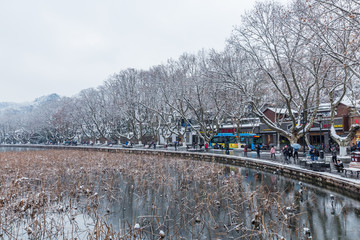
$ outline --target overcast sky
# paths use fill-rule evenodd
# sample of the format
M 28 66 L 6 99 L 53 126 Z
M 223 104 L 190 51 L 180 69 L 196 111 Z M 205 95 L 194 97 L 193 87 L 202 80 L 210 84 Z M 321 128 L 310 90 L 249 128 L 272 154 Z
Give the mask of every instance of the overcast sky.
M 185 52 L 194 53 L 203 48 L 208 49 L 213 48 L 220 50 L 225 46 L 225 39 L 229 37 L 234 25 L 239 25 L 241 14 L 246 10 L 251 9 L 255 1 L 251 0 L 79 0 L 72 1 L 66 0 L 57 1 L 41 0 L 13 0 L 9 1 L 0 0 L 0 102 L 24 102 L 31 101 L 40 96 L 56 93 L 62 96 L 73 96 L 83 89 L 100 86 L 108 76 L 114 73 L 127 68 L 147 69 L 152 66 L 163 63 L 170 58 L 176 58 Z

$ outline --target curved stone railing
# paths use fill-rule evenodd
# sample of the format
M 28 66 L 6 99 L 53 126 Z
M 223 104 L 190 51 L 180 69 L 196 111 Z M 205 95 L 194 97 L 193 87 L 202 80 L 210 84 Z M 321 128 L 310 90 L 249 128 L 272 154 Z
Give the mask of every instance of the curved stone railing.
M 214 154 L 213 153 L 195 152 L 147 149 L 125 148 L 86 146 L 73 146 L 51 145 L 0 145 L 0 147 L 42 148 L 53 149 L 72 149 L 88 151 L 113 152 L 115 153 L 119 152 L 131 154 L 140 154 L 176 157 L 200 161 L 215 162 L 237 166 L 258 169 L 262 171 L 272 172 L 276 174 L 283 175 L 287 177 L 310 183 L 333 190 L 340 191 L 344 191 L 350 193 L 360 193 L 360 180 L 347 178 L 342 177 L 338 175 L 325 172 L 318 172 L 301 168 L 295 165 L 286 165 L 276 162 L 252 158 L 248 158 L 239 156 Z

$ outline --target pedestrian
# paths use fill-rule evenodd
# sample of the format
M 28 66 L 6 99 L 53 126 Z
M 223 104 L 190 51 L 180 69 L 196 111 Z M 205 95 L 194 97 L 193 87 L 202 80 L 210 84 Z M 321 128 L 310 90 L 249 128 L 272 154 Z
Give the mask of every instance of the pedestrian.
M 177 152 L 177 141 L 174 141 L 175 152 L 176 150 Z
M 229 154 L 229 144 L 227 141 L 225 144 L 225 150 L 227 151 L 225 151 L 228 156 Z
M 340 171 L 343 172 L 344 170 L 344 166 L 341 160 L 337 160 L 337 164 L 336 162 L 334 165 L 336 168 L 339 173 Z
M 284 160 L 285 163 L 289 162 L 288 161 L 288 154 L 289 154 L 287 145 L 285 145 L 282 152 L 283 152 Z
M 318 149 L 316 147 L 315 149 L 315 155 L 314 153 L 315 157 L 316 162 L 319 158 L 320 154 L 320 153 Z
M 205 144 L 205 151 L 208 152 L 210 150 L 208 149 L 209 145 L 207 141 Z
M 337 162 L 337 152 L 335 147 L 333 147 L 331 152 L 332 156 L 332 161 L 335 165 Z
M 351 150 L 351 152 L 356 151 L 357 145 L 356 147 L 355 143 L 352 143 Z
M 314 161 L 315 155 L 315 149 L 313 148 L 311 148 L 310 153 L 311 160 Z
M 276 159 L 275 152 L 276 154 L 276 150 L 274 146 L 272 146 L 270 150 L 271 158 L 272 160 L 273 156 L 275 160 Z
M 248 148 L 247 150 L 247 146 L 248 145 L 244 144 L 244 157 L 247 157 L 247 152 Z
M 292 156 L 293 158 L 293 148 L 290 144 L 288 148 L 288 151 L 289 161 Z
M 257 144 L 256 147 L 257 157 L 260 158 L 260 150 L 261 148 L 259 144 Z
M 294 154 L 293 155 L 295 161 L 295 159 L 298 160 L 299 158 L 298 153 L 298 149 L 295 149 L 294 147 Z
M 293 158 L 293 148 L 290 146 L 289 145 L 288 152 L 288 158 L 289 164 L 292 156 Z

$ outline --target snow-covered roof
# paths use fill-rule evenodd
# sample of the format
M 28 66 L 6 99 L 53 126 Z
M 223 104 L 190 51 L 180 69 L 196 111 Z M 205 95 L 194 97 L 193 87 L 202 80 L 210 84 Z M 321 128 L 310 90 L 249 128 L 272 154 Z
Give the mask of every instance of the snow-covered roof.
M 332 108 L 331 107 L 331 104 L 329 103 L 323 103 L 319 104 L 319 110 L 328 109 Z
M 245 127 L 255 127 L 260 125 L 260 122 L 256 122 L 254 123 L 240 124 L 239 126 L 244 128 Z M 235 128 L 238 126 L 235 124 L 225 124 L 221 125 L 221 128 Z
M 289 112 L 287 108 L 277 108 L 269 107 L 266 109 L 268 109 L 278 114 L 285 114 Z M 297 111 L 293 110 L 292 111 L 293 113 L 297 113 Z M 264 112 L 266 110 L 265 108 Z
M 354 100 L 349 97 L 350 96 L 345 95 L 340 103 L 341 103 L 347 106 L 352 107 L 359 106 L 360 104 L 360 100 Z

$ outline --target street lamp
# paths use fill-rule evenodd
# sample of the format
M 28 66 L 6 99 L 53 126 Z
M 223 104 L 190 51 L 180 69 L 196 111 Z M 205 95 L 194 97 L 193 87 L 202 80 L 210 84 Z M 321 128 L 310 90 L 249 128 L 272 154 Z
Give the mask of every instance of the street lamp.
M 324 157 L 324 153 L 322 147 L 322 124 L 323 118 L 322 114 L 318 114 L 318 121 L 320 125 L 319 124 L 320 130 L 320 145 L 319 152 L 320 158 L 322 161 Z
M 305 147 L 305 124 L 306 126 L 305 122 L 306 124 L 305 117 L 305 110 L 303 110 L 302 115 L 302 122 L 301 122 L 303 125 L 303 148 L 304 158 L 306 158 Z

